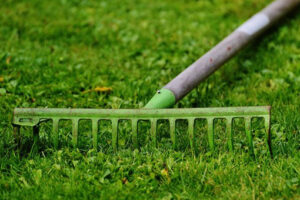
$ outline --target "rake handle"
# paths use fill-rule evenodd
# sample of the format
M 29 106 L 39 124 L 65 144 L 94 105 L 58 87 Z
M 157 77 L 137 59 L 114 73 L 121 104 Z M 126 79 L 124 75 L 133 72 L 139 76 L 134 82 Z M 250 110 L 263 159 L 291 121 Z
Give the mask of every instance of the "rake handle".
M 239 27 L 222 41 L 205 54 L 172 80 L 157 93 L 146 106 L 146 108 L 159 108 L 170 107 L 172 106 L 186 95 L 200 83 L 219 68 L 227 61 L 243 48 L 249 44 L 254 39 L 260 35 L 299 4 L 300 0 L 276 0 L 261 11 L 259 12 Z

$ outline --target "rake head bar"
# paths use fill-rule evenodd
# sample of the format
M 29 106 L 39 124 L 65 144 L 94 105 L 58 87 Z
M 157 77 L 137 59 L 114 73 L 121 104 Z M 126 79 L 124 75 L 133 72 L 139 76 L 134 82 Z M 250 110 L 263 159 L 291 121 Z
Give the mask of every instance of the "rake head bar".
M 135 149 L 139 147 L 137 138 L 138 136 L 138 121 L 143 120 L 147 120 L 151 122 L 150 136 L 153 146 L 156 146 L 157 142 L 157 120 L 168 120 L 170 125 L 170 135 L 174 148 L 176 147 L 175 128 L 175 122 L 179 119 L 183 119 L 188 121 L 188 131 L 191 149 L 194 149 L 194 124 L 196 119 L 206 119 L 208 127 L 207 130 L 210 150 L 214 150 L 214 119 L 226 119 L 226 131 L 228 142 L 228 146 L 229 150 L 233 151 L 232 128 L 232 123 L 234 118 L 245 118 L 245 131 L 249 147 L 250 153 L 254 155 L 253 140 L 251 132 L 251 122 L 252 118 L 264 118 L 266 134 L 266 139 L 269 150 L 272 156 L 271 146 L 270 127 L 270 106 L 266 106 L 262 107 L 241 107 L 207 108 L 177 109 L 67 109 L 45 108 L 16 108 L 14 111 L 13 123 L 15 136 L 20 134 L 20 126 L 29 126 L 33 127 L 33 132 L 36 140 L 38 140 L 39 128 L 39 124 L 44 121 L 52 120 L 53 124 L 53 139 L 54 147 L 58 148 L 58 125 L 60 120 L 72 120 L 72 143 L 76 148 L 78 135 L 78 128 L 79 120 L 92 120 L 92 128 L 93 146 L 97 149 L 98 125 L 99 120 L 110 120 L 112 125 L 112 141 L 113 149 L 117 151 L 118 145 L 118 128 L 119 120 L 130 120 L 132 124 L 132 137 Z

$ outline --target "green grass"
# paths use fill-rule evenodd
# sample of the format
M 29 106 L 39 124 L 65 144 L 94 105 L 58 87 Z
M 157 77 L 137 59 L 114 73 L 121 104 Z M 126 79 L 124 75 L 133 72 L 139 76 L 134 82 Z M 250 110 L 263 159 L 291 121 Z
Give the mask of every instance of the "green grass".
M 262 105 L 272 105 L 272 128 L 274 155 L 273 160 L 263 153 L 258 155 L 256 160 L 249 158 L 244 142 L 242 127 L 243 121 L 237 122 L 236 137 L 242 139 L 235 144 L 242 149 L 232 154 L 222 150 L 225 144 L 222 135 L 218 137 L 219 151 L 213 156 L 205 150 L 205 137 L 199 141 L 201 151 L 194 155 L 183 147 L 178 151 L 172 150 L 167 140 L 159 149 L 143 148 L 139 151 L 126 148 L 115 154 L 107 152 L 96 152 L 86 149 L 74 150 L 68 146 L 68 135 L 63 138 L 65 142 L 59 151 L 53 151 L 47 136 L 49 124 L 42 128 L 43 145 L 38 152 L 32 151 L 32 137 L 25 131 L 21 151 L 17 149 L 12 136 L 11 120 L 13 107 L 129 108 L 142 108 L 155 92 L 249 17 L 270 2 L 257 0 L 217 0 L 211 1 L 173 0 L 110 0 L 104 1 L 72 0 L 53 0 L 49 1 L 29 0 L 0 0 L 0 182 L 0 199 L 154 199 L 300 199 L 300 16 L 297 10 L 244 50 L 180 102 L 177 107 L 247 106 Z M 93 88 L 106 86 L 114 89 L 109 93 L 92 92 Z M 224 133 L 224 122 L 219 121 L 218 133 Z M 104 125 L 103 134 L 109 135 L 109 124 Z M 255 141 L 257 146 L 262 147 L 258 136 Z M 181 123 L 178 128 L 183 130 L 186 124 Z M 129 132 L 124 124 L 124 135 Z M 256 130 L 255 135 L 262 133 Z

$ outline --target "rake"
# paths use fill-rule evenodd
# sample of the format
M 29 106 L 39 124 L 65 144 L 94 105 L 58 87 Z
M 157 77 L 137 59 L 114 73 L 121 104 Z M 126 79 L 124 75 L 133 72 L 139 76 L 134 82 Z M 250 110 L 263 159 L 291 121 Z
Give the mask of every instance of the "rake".
M 20 140 L 20 126 L 29 126 L 33 127 L 34 143 L 38 143 L 39 137 L 39 127 L 41 123 L 50 120 L 52 121 L 52 139 L 54 147 L 58 149 L 59 137 L 59 120 L 72 120 L 72 145 L 77 148 L 79 129 L 79 120 L 90 120 L 92 123 L 92 133 L 93 147 L 97 150 L 98 136 L 98 126 L 99 120 L 110 120 L 112 125 L 112 146 L 115 151 L 118 149 L 118 127 L 120 120 L 130 120 L 132 125 L 132 141 L 135 148 L 139 147 L 138 136 L 138 122 L 142 120 L 147 120 L 151 122 L 150 135 L 150 140 L 153 147 L 157 147 L 157 124 L 158 120 L 168 120 L 170 136 L 173 147 L 176 148 L 177 140 L 175 133 L 175 125 L 177 120 L 183 119 L 188 121 L 188 136 L 191 150 L 195 148 L 195 144 L 194 127 L 196 119 L 205 119 L 207 122 L 207 131 L 209 148 L 212 152 L 215 148 L 214 135 L 214 121 L 217 119 L 226 119 L 226 134 L 229 151 L 233 151 L 232 127 L 234 118 L 243 118 L 245 121 L 245 133 L 247 140 L 250 154 L 254 155 L 253 137 L 251 130 L 251 122 L 253 118 L 264 118 L 265 140 L 271 156 L 272 154 L 270 128 L 270 106 L 254 107 L 238 107 L 216 108 L 194 108 L 172 109 L 165 109 L 171 107 L 186 95 L 202 81 L 215 71 L 244 47 L 299 4 L 300 0 L 277 0 L 255 15 L 243 24 L 227 37 L 162 88 L 153 97 L 143 109 L 78 109 L 38 108 L 15 108 L 13 118 L 14 134 L 18 141 Z

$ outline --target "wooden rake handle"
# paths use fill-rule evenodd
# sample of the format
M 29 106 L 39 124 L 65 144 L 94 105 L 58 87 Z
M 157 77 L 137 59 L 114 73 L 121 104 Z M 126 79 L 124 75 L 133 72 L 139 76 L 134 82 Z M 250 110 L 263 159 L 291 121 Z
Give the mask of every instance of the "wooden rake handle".
M 146 108 L 158 108 L 171 107 L 186 95 L 201 82 L 219 68 L 227 61 L 259 35 L 260 35 L 280 19 L 300 4 L 300 0 L 276 0 L 261 11 L 256 14 L 244 23 L 222 41 L 187 68 L 160 90 L 158 92 L 149 102 L 146 106 Z

